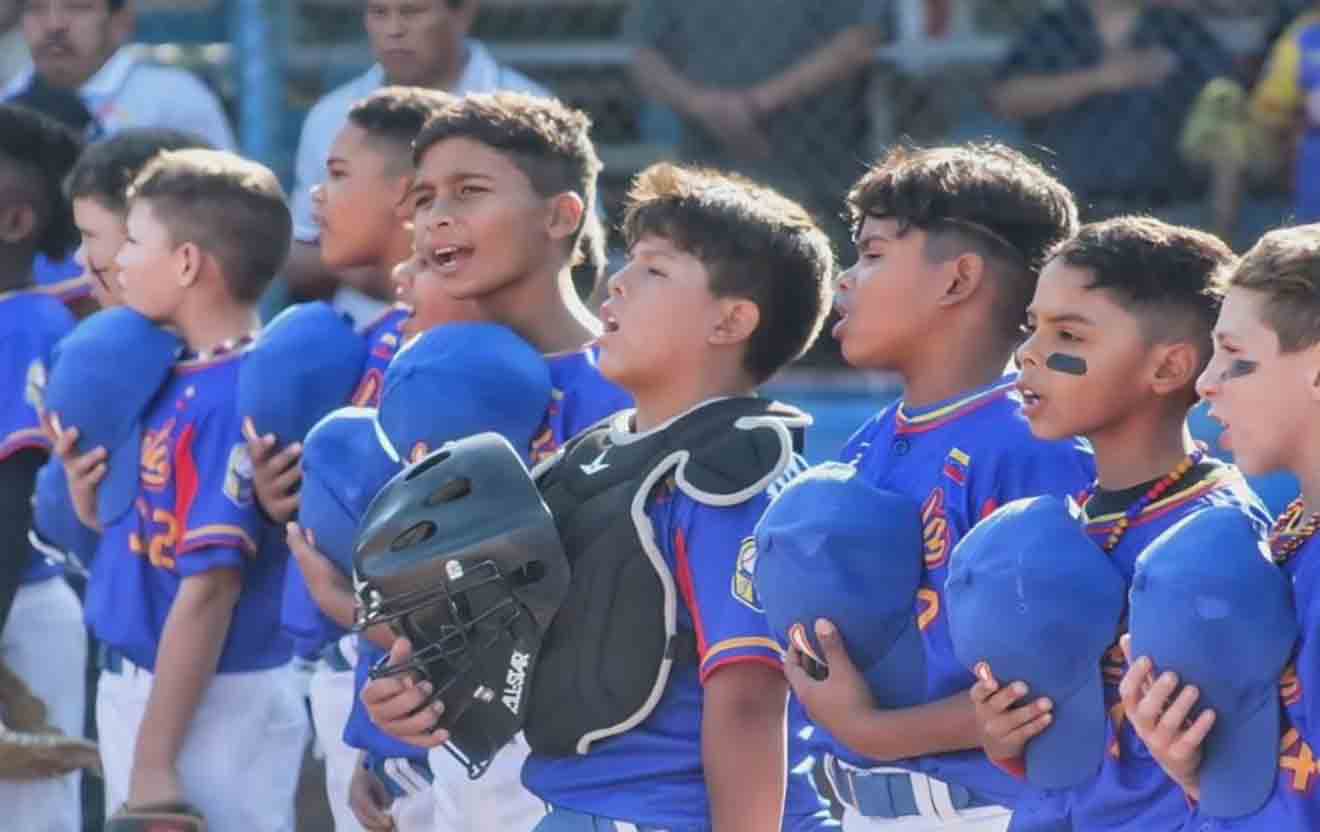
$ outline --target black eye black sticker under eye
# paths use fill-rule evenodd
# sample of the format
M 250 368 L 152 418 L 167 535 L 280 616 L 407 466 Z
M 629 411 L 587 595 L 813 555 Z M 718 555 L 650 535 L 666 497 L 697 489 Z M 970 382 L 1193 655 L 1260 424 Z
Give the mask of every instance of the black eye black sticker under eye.
M 1259 362 L 1242 359 L 1236 359 L 1231 361 L 1229 365 L 1221 374 L 1221 380 L 1227 380 L 1239 378 L 1253 374 L 1259 367 Z
M 1080 357 L 1064 353 L 1053 353 L 1046 358 L 1045 367 L 1055 371 L 1077 376 L 1085 376 L 1088 370 L 1086 361 Z

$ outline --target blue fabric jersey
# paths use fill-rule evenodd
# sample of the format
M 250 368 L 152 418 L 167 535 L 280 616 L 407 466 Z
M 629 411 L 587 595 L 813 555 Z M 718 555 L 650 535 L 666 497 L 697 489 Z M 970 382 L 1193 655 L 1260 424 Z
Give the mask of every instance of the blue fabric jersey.
M 1182 791 L 1167 777 L 1125 719 L 1118 688 L 1127 667 L 1121 649 L 1115 643 L 1102 662 L 1105 702 L 1110 715 L 1106 735 L 1106 752 L 1099 776 L 1069 793 L 1072 821 L 1077 829 L 1134 832 L 1176 828 L 1188 810 Z M 1130 584 L 1138 557 L 1155 538 L 1182 519 L 1209 507 L 1226 505 L 1238 508 L 1253 518 L 1264 538 L 1269 526 L 1268 515 L 1238 470 L 1213 460 L 1198 467 L 1199 477 L 1161 500 L 1152 503 L 1132 521 L 1110 554 L 1126 581 Z M 1084 507 L 1087 534 L 1102 547 L 1116 523 L 1126 513 L 1118 505 L 1130 505 L 1142 495 L 1128 494 L 1118 501 L 1108 500 L 1102 492 Z M 1115 508 L 1111 513 L 1097 514 L 1097 502 L 1110 504 L 1100 509 Z
M 74 320 L 62 303 L 52 296 L 34 288 L 0 293 L 0 396 L 0 463 L 21 450 L 33 448 L 49 452 L 51 445 L 42 432 L 38 413 L 54 347 L 74 326 Z M 29 565 L 21 580 L 24 584 L 46 579 L 61 573 L 61 569 L 33 551 Z
M 1020 411 L 1021 401 L 1014 388 L 1016 377 L 1011 374 L 986 387 L 918 411 L 898 401 L 864 425 L 842 451 L 841 458 L 856 465 L 861 476 L 879 488 L 908 495 L 922 506 L 925 563 L 914 611 L 923 637 L 928 671 L 928 701 L 935 701 L 970 689 L 975 677 L 954 657 L 943 596 L 951 550 L 975 523 L 999 506 L 1016 499 L 1045 494 L 1079 496 L 1095 475 L 1089 449 L 1075 441 L 1044 442 L 1035 438 Z M 991 764 L 982 751 L 925 756 L 896 763 L 968 789 L 984 800 L 1018 809 L 1036 802 L 1040 795 Z M 869 762 L 835 743 L 834 753 L 856 764 L 866 766 Z
M 1188 813 L 1184 827 L 1187 832 L 1309 832 L 1320 828 L 1320 763 L 1316 754 L 1320 744 L 1320 537 L 1314 537 L 1295 553 L 1283 567 L 1291 579 L 1297 616 L 1301 634 L 1291 662 L 1285 669 L 1281 682 L 1283 716 L 1277 779 L 1273 793 L 1261 810 L 1245 817 L 1228 820 L 1212 818 L 1196 812 Z
M 257 671 L 282 665 L 291 657 L 291 642 L 279 629 L 280 600 L 288 553 L 279 534 L 269 535 L 253 494 L 251 468 L 236 401 L 237 380 L 246 352 L 234 351 L 209 360 L 180 361 L 144 414 L 138 494 L 133 509 L 104 530 L 86 597 L 87 620 L 95 636 L 139 666 L 152 670 L 166 618 L 184 578 L 227 567 L 241 571 L 242 586 L 218 665 L 218 673 Z
M 306 658 L 315 658 L 326 645 L 344 635 L 347 631 L 322 613 L 312 597 L 303 575 L 296 562 L 291 560 L 285 576 L 281 606 L 281 626 L 294 640 L 296 654 Z M 368 345 L 368 357 L 350 405 L 373 408 L 378 406 L 383 387 L 384 373 L 402 341 L 401 329 L 409 314 L 405 307 L 393 306 L 362 330 Z

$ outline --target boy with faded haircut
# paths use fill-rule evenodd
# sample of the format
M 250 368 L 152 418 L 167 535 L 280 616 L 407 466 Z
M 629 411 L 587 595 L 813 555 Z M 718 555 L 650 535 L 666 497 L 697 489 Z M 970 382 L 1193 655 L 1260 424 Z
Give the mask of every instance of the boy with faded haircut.
M 185 149 L 161 154 L 140 173 L 128 193 L 127 238 L 115 261 L 125 304 L 180 336 L 186 350 L 142 417 L 142 458 L 132 508 L 105 526 L 87 593 L 87 621 L 102 645 L 97 705 L 109 808 L 148 812 L 192 803 L 216 830 L 282 830 L 294 827 L 293 797 L 307 735 L 305 712 L 289 672 L 290 641 L 278 635 L 278 611 L 286 561 L 268 537 L 254 497 L 237 405 L 238 374 L 257 323 L 256 303 L 287 255 L 291 222 L 284 194 L 270 170 L 226 152 Z M 107 449 L 99 447 L 74 455 L 78 430 L 58 431 L 57 452 L 65 458 L 75 505 L 85 525 L 98 527 L 97 490 L 106 474 Z
M 1308 830 L 1320 827 L 1320 795 L 1315 788 L 1315 761 L 1320 721 L 1320 597 L 1316 566 L 1320 559 L 1320 437 L 1317 404 L 1320 399 L 1320 225 L 1309 225 L 1269 232 L 1247 253 L 1231 276 L 1214 331 L 1214 354 L 1197 383 L 1197 391 L 1209 402 L 1211 416 L 1224 425 L 1226 444 L 1247 476 L 1287 470 L 1300 480 L 1302 493 L 1276 520 L 1269 537 L 1270 553 L 1291 582 L 1300 636 L 1281 682 L 1282 715 L 1277 773 L 1273 789 L 1263 807 L 1245 817 L 1213 818 L 1198 811 L 1203 744 L 1216 722 L 1215 710 L 1198 707 L 1199 689 L 1183 683 L 1174 672 L 1158 670 L 1161 656 L 1136 656 L 1121 684 L 1122 702 L 1131 725 L 1163 769 L 1190 799 L 1183 828 L 1214 830 Z
M 1051 253 L 1028 311 L 1027 340 L 1018 351 L 1021 373 L 1017 384 L 1033 434 L 1046 441 L 1081 435 L 1093 447 L 1098 477 L 1080 499 L 1086 533 L 1107 553 L 1130 585 L 1138 556 L 1162 532 L 1188 516 L 1214 506 L 1230 506 L 1251 516 L 1264 535 L 1269 519 L 1239 471 L 1207 455 L 1190 437 L 1186 413 L 1199 401 L 1195 386 L 1212 353 L 1211 333 L 1222 296 L 1222 280 L 1237 262 L 1229 248 L 1213 235 L 1143 217 L 1124 217 L 1085 226 Z M 1072 823 L 1080 830 L 1175 828 L 1187 811 L 1183 797 L 1150 757 L 1124 715 L 1117 685 L 1127 667 L 1116 642 L 1102 663 L 1105 701 L 1110 716 L 1099 774 L 1069 792 Z M 1053 702 L 1034 698 L 1024 682 L 1000 685 L 990 666 L 982 665 L 971 693 L 988 757 L 1008 771 L 1021 772 L 1021 757 L 1029 739 L 1049 729 Z
M 997 506 L 1025 496 L 1078 494 L 1092 478 L 1090 460 L 1073 441 L 1043 442 L 1031 436 L 1013 373 L 1006 373 L 1045 254 L 1076 229 L 1076 208 L 1069 190 L 1023 155 L 998 145 L 963 145 L 925 149 L 895 149 L 856 184 L 849 196 L 859 259 L 842 277 L 835 305 L 842 317 L 833 330 L 846 360 L 855 367 L 893 371 L 904 379 L 904 396 L 861 428 L 841 453 L 874 486 L 913 497 L 922 507 L 925 537 L 923 577 L 913 606 L 927 656 L 928 702 L 911 708 L 879 710 L 830 621 L 813 622 L 830 672 L 822 681 L 808 673 L 806 656 L 792 646 L 786 664 L 788 679 L 811 719 L 833 736 L 825 767 L 845 805 L 844 829 L 1004 829 L 1010 809 L 1021 810 L 1017 825 L 1062 811 L 1043 805 L 985 759 L 967 691 L 975 680 L 957 661 L 950 638 L 943 593 L 951 551 L 969 529 Z
M 400 272 L 399 291 L 415 310 L 407 325 L 410 335 L 455 319 L 458 314 L 509 326 L 545 355 L 555 390 L 542 427 L 527 454 L 531 461 L 548 457 L 571 435 L 628 405 L 627 395 L 599 375 L 593 343 L 601 328 L 577 297 L 572 280 L 572 264 L 592 207 L 600 164 L 589 135 L 590 119 L 558 102 L 513 94 L 467 96 L 453 101 L 432 118 L 414 142 L 415 263 Z M 493 826 L 521 806 L 521 801 L 492 799 L 491 773 L 474 789 L 449 755 L 438 749 L 430 752 L 437 829 L 465 829 L 476 817 Z M 324 563 L 325 557 L 295 529 L 289 543 L 305 570 Z M 352 619 L 352 595 L 341 581 L 335 593 L 343 623 Z M 526 753 L 524 743 L 504 751 L 496 769 Z M 499 384 L 499 379 L 472 379 L 473 384 Z M 408 650 L 407 642 L 396 642 L 395 650 Z M 319 597 L 329 580 L 313 591 Z
M 115 258 L 126 236 L 127 190 L 138 174 L 149 161 L 162 151 L 209 147 L 203 139 L 186 132 L 164 128 L 130 128 L 94 144 L 84 151 L 65 181 L 65 193 L 72 203 L 74 218 L 82 240 L 74 257 L 84 273 L 75 280 L 89 288 L 96 307 L 105 308 L 122 304 L 114 264 Z M 73 305 L 75 309 L 82 309 L 79 301 Z
M 755 388 L 808 348 L 824 320 L 834 263 L 827 239 L 799 206 L 772 191 L 733 177 L 663 164 L 647 169 L 633 184 L 624 226 L 630 254 L 629 264 L 611 278 L 600 344 L 600 371 L 634 395 L 638 407 L 588 429 L 539 471 L 540 483 L 577 565 L 569 597 L 552 625 L 535 676 L 527 734 L 532 750 L 522 781 L 551 807 L 537 832 L 607 829 L 762 830 L 803 827 L 816 809 L 815 794 L 800 776 L 786 789 L 785 685 L 779 652 L 755 599 L 733 591 L 738 555 L 768 501 L 771 484 L 800 467 L 790 435 L 806 426 L 806 416 L 755 399 Z M 579 676 L 630 677 L 644 669 L 608 665 L 622 657 L 587 658 L 590 643 L 606 633 L 628 630 L 616 617 L 650 598 L 617 603 L 604 615 L 583 614 L 595 590 L 591 569 L 602 569 L 597 542 L 628 540 L 613 557 L 651 561 L 666 585 L 677 585 L 673 635 L 692 638 L 668 672 L 622 723 L 597 725 L 602 716 L 564 696 Z M 432 730 L 436 712 L 414 688 L 389 678 L 364 693 L 374 718 L 408 741 L 434 745 L 446 738 Z M 634 521 L 623 508 L 609 515 L 628 537 L 591 529 L 592 499 L 602 488 L 619 495 L 647 519 Z M 744 441 L 767 427 L 773 438 L 758 457 Z M 660 448 L 684 448 L 690 464 L 675 469 L 676 456 L 655 457 Z M 715 451 L 722 476 L 701 475 Z

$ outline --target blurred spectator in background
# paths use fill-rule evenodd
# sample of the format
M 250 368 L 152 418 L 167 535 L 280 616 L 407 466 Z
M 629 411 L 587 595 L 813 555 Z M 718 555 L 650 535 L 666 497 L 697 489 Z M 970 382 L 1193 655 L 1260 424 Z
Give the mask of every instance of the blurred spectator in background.
M 160 127 L 184 130 L 196 134 L 218 149 L 236 150 L 235 136 L 218 98 L 203 82 L 184 70 L 152 64 L 140 58 L 128 44 L 134 30 L 134 12 L 128 0 L 22 0 L 21 29 L 33 63 L 13 78 L 0 94 L 0 100 L 18 99 L 61 120 L 83 130 L 90 140 L 127 127 Z M 70 113 L 68 103 L 81 104 L 82 112 Z
M 1194 13 L 1150 0 L 1063 0 L 1056 9 L 1045 12 L 1028 25 L 997 72 L 990 93 L 990 105 L 999 117 L 1024 121 L 1028 139 L 1054 153 L 1061 178 L 1076 191 L 1087 220 L 1137 210 L 1166 215 L 1205 195 L 1206 173 L 1187 164 L 1179 154 L 1179 136 L 1194 100 L 1210 79 L 1233 73 L 1233 58 Z M 1200 217 L 1173 216 L 1186 224 L 1199 224 Z
M 633 77 L 643 93 L 676 112 L 683 121 L 679 152 L 683 159 L 739 172 L 780 188 L 804 203 L 823 222 L 834 222 L 834 236 L 847 241 L 839 220 L 844 193 L 867 166 L 867 117 L 864 92 L 866 72 L 884 35 L 891 0 L 831 0 L 822 3 L 797 0 L 723 0 L 717 4 L 694 0 L 638 0 L 624 25 L 625 35 L 637 49 L 632 66 Z
M 0 0 L 0 86 L 5 85 L 30 63 L 30 55 L 23 38 L 20 22 L 22 0 Z
M 548 95 L 544 89 L 520 73 L 497 63 L 483 44 L 466 36 L 479 8 L 479 0 L 365 0 L 364 21 L 370 47 L 377 63 L 362 75 L 328 93 L 315 104 L 305 120 L 295 160 L 295 186 L 293 197 L 294 241 L 284 277 L 293 295 L 299 299 L 335 295 L 336 304 L 360 321 L 371 318 L 387 299 L 370 298 L 351 287 L 376 283 L 348 273 L 340 275 L 329 271 L 321 262 L 310 198 L 311 189 L 324 180 L 330 148 L 352 105 L 383 85 L 421 86 L 460 94 L 503 90 Z

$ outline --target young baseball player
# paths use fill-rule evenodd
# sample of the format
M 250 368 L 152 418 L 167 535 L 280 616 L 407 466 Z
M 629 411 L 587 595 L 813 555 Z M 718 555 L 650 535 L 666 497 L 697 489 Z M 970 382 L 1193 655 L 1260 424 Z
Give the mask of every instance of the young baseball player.
M 725 175 L 661 165 L 640 174 L 631 191 L 625 225 L 631 260 L 611 280 L 600 344 L 600 371 L 634 395 L 637 407 L 583 433 L 541 471 L 541 480 L 566 540 L 591 541 L 589 511 L 575 503 L 600 483 L 637 482 L 623 491 L 645 523 L 615 510 L 608 521 L 624 524 L 676 584 L 676 627 L 694 637 L 690 656 L 681 655 L 642 708 L 620 724 L 596 730 L 601 738 L 576 752 L 561 752 L 559 732 L 590 725 L 597 715 L 549 705 L 564 700 L 559 688 L 596 671 L 578 663 L 578 645 L 626 629 L 607 617 L 561 616 L 546 637 L 563 652 L 542 659 L 535 677 L 551 687 L 534 689 L 528 737 L 533 749 L 522 780 L 552 808 L 537 830 L 648 829 L 777 829 L 784 823 L 786 782 L 785 687 L 777 648 L 753 596 L 735 589 L 739 556 L 766 502 L 768 485 L 798 465 L 789 434 L 807 422 L 801 414 L 776 412 L 751 396 L 755 387 L 810 346 L 826 313 L 833 259 L 827 239 L 800 207 L 771 191 Z M 435 710 L 413 713 L 423 699 L 398 679 L 372 683 L 363 697 L 378 722 L 408 741 L 434 746 L 444 735 L 433 733 Z M 787 814 L 814 813 L 815 798 L 806 782 L 794 777 Z M 761 429 L 772 429 L 775 452 L 753 459 L 742 439 Z M 580 568 L 564 609 L 586 610 L 591 583 Z M 675 471 L 676 458 L 650 459 L 652 443 L 681 448 L 689 463 Z M 718 425 L 719 450 L 697 438 Z M 452 245 L 439 255 L 462 258 L 465 245 Z M 699 472 L 708 463 L 723 471 L 713 480 Z M 621 598 L 610 607 L 627 611 L 633 605 Z M 538 699 L 553 711 L 537 718 Z M 569 556 L 592 561 L 587 549 Z M 462 275 L 462 259 L 450 267 Z
M 1024 496 L 1078 494 L 1092 478 L 1090 460 L 1072 441 L 1043 442 L 1031 436 L 1013 374 L 1006 373 L 1045 252 L 1076 229 L 1076 209 L 1070 192 L 1037 165 L 1014 151 L 993 144 L 894 150 L 855 185 L 848 199 L 856 229 L 857 263 L 842 276 L 835 305 L 842 317 L 833 330 L 850 365 L 896 372 L 904 379 L 904 398 L 868 421 L 845 447 L 841 456 L 877 487 L 909 495 L 923 506 L 925 567 L 914 608 L 927 656 L 928 703 L 895 711 L 875 709 L 865 683 L 829 621 L 814 622 L 829 670 L 826 679 L 813 678 L 800 651 L 791 648 L 786 664 L 789 681 L 809 716 L 836 740 L 825 767 L 845 805 L 844 829 L 1004 829 L 1010 808 L 1032 811 L 1032 795 L 985 760 L 967 692 L 975 679 L 956 660 L 949 637 L 943 591 L 951 550 L 971 526 L 999 505 Z
M 1237 260 L 1225 244 L 1212 235 L 1143 217 L 1123 217 L 1085 226 L 1051 253 L 1028 311 L 1027 339 L 1017 352 L 1021 370 L 1017 386 L 1034 436 L 1049 440 L 1081 435 L 1093 446 L 1098 477 L 1081 499 L 1086 530 L 1130 583 L 1138 555 L 1165 530 L 1187 516 L 1213 506 L 1230 505 L 1254 516 L 1264 535 L 1269 520 L 1239 471 L 1210 457 L 1189 438 L 1186 413 L 1199 400 L 1194 386 L 1212 353 L 1211 333 L 1222 296 L 1222 280 Z M 1074 790 L 1069 799 L 1073 824 L 1080 829 L 1173 829 L 1185 813 L 1184 798 L 1150 758 L 1127 722 L 1117 691 L 1126 664 L 1116 643 L 1103 662 L 1105 702 L 1110 714 L 1103 764 L 1097 777 Z M 1024 682 L 1000 685 L 991 667 L 982 667 L 972 693 L 989 758 L 1014 771 L 1027 741 L 1049 727 L 1051 702 L 1031 697 Z
M 60 260 L 76 243 L 76 228 L 60 184 L 80 152 L 77 139 L 62 126 L 30 110 L 0 105 L 0 374 L 0 521 L 0 658 L 44 704 L 48 723 L 66 734 L 80 735 L 84 726 L 86 641 L 78 599 L 62 578 L 61 570 L 34 553 L 26 538 L 37 474 L 52 446 L 40 427 L 41 396 L 55 343 L 73 327 L 73 319 L 60 301 L 33 286 L 32 263 L 38 251 Z M 29 782 L 0 782 L 0 805 L 6 806 L 6 823 L 25 829 L 77 828 L 81 822 L 79 774 Z M 9 715 L 10 725 L 17 725 L 17 715 Z
M 126 194 L 128 187 L 146 164 L 161 151 L 208 147 L 204 140 L 189 133 L 165 128 L 131 128 L 89 146 L 82 154 L 64 182 L 65 193 L 72 203 L 74 217 L 81 239 L 75 258 L 83 273 L 78 280 L 88 287 L 98 307 L 104 308 L 121 304 L 120 291 L 115 274 L 115 258 L 125 238 Z
M 432 119 L 413 144 L 417 171 L 413 194 L 417 208 L 414 225 L 416 261 L 399 270 L 398 293 L 413 309 L 406 331 L 415 334 L 450 321 L 471 317 L 509 325 L 545 355 L 554 388 L 552 401 L 528 454 L 533 461 L 551 455 L 566 438 L 627 405 L 627 396 L 600 376 L 591 344 L 600 326 L 578 302 L 571 279 L 573 256 L 593 193 L 599 164 L 588 134 L 587 117 L 562 105 L 526 96 L 472 96 L 453 102 Z M 437 830 L 464 829 L 478 821 L 496 829 L 520 813 L 525 797 L 511 781 L 525 748 L 510 748 L 478 784 L 467 783 L 465 772 L 443 752 L 431 752 Z M 289 541 L 323 609 L 335 608 L 338 621 L 351 622 L 353 597 L 344 576 L 330 572 L 325 558 L 295 529 Z M 442 234 L 451 239 L 455 233 L 473 234 L 483 242 L 479 253 L 471 250 L 470 271 L 488 283 L 492 275 L 501 279 L 464 294 L 454 290 L 454 270 L 436 253 Z M 354 782 L 358 805 L 369 805 L 368 791 L 384 796 L 362 772 Z M 481 150 L 465 158 L 452 148 L 474 145 Z M 371 648 L 363 644 L 358 664 L 374 659 Z M 504 804 L 484 796 L 504 793 Z M 498 382 L 472 378 L 473 384 Z
M 1260 811 L 1232 820 L 1211 818 L 1196 811 L 1203 743 L 1217 721 L 1215 711 L 1198 707 L 1198 689 L 1182 685 L 1176 674 L 1160 670 L 1160 656 L 1136 656 L 1120 687 L 1127 720 L 1158 763 L 1191 799 L 1185 829 L 1304 830 L 1320 825 L 1320 806 L 1315 788 L 1317 704 L 1320 604 L 1316 590 L 1320 547 L 1314 534 L 1320 526 L 1320 435 L 1316 432 L 1315 409 L 1320 361 L 1320 226 L 1308 225 L 1268 233 L 1243 258 L 1229 278 L 1227 291 L 1214 331 L 1214 354 L 1197 383 L 1197 391 L 1210 403 L 1212 416 L 1224 426 L 1227 446 L 1248 476 L 1284 469 L 1298 476 L 1303 494 L 1277 518 L 1270 536 L 1270 552 L 1292 582 L 1297 619 L 1301 634 L 1281 682 L 1283 717 L 1276 781 L 1272 795 Z
M 287 255 L 291 221 L 284 195 L 270 170 L 223 151 L 188 150 L 163 153 L 146 166 L 128 192 L 127 237 L 115 261 L 125 305 L 177 333 L 187 349 L 141 419 L 141 459 L 130 509 L 105 525 L 87 595 L 87 622 L 102 645 L 96 715 L 103 746 L 108 807 L 146 814 L 186 802 L 198 808 L 213 830 L 292 829 L 293 796 L 307 734 L 305 713 L 288 666 L 291 643 L 277 631 L 285 561 L 280 548 L 270 545 L 252 492 L 251 473 L 236 403 L 236 384 L 246 345 L 257 323 L 255 303 Z M 105 486 L 107 449 L 74 449 L 76 429 L 61 433 L 56 449 L 65 459 L 76 506 L 86 525 L 97 525 L 97 489 Z

